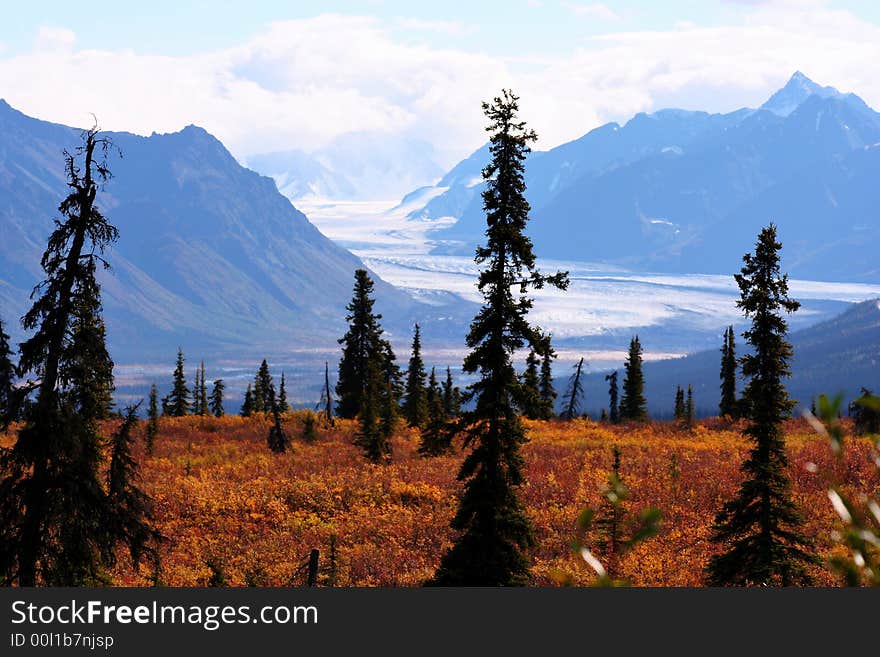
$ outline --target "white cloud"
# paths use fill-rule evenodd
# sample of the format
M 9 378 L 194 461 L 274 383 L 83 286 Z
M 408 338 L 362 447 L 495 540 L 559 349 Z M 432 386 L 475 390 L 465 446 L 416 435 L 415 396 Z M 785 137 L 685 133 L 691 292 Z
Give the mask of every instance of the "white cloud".
M 670 31 L 619 31 L 585 39 L 567 53 L 539 56 L 502 57 L 460 47 L 433 47 L 397 38 L 400 19 L 383 23 L 375 18 L 330 15 L 273 23 L 255 37 L 224 50 L 189 56 L 155 56 L 132 52 L 76 49 L 74 34 L 62 28 L 43 28 L 31 53 L 0 56 L 0 95 L 20 110 L 39 118 L 76 125 L 90 124 L 93 111 L 106 129 L 143 133 L 175 131 L 192 122 L 207 128 L 242 159 L 255 153 L 293 148 L 316 149 L 344 132 L 370 130 L 418 136 L 432 143 L 445 164 L 452 164 L 485 140 L 480 104 L 505 85 L 521 95 L 522 116 L 538 131 L 541 149 L 569 140 L 608 120 L 625 120 L 634 113 L 671 106 L 718 111 L 760 104 L 798 68 L 820 83 L 859 93 L 869 104 L 880 105 L 880 82 L 866 64 L 880 59 L 880 28 L 846 12 L 817 4 L 797 5 L 774 2 L 750 7 L 738 24 L 708 27 L 683 22 Z M 459 29 L 452 23 L 444 27 L 421 24 L 422 29 Z

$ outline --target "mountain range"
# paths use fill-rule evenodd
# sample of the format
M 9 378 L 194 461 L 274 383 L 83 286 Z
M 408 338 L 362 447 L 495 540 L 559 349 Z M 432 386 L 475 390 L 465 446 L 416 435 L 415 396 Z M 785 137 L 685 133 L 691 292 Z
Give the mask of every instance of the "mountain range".
M 246 158 L 247 167 L 274 179 L 281 193 L 294 201 L 306 198 L 315 198 L 333 200 L 384 200 L 393 199 L 425 181 L 437 180 L 444 172 L 435 161 L 433 147 L 427 141 L 380 132 L 363 131 L 344 133 L 316 151 L 292 150 L 258 154 Z
M 335 339 L 345 331 L 345 305 L 351 298 L 355 269 L 365 266 L 359 259 L 324 236 L 277 189 L 274 181 L 241 166 L 217 139 L 194 125 L 177 132 L 144 137 L 126 133 L 107 133 L 121 154 L 111 151 L 110 164 L 113 177 L 99 194 L 99 204 L 121 235 L 107 257 L 113 268 L 101 277 L 109 346 L 119 362 L 171 362 L 178 346 L 201 357 L 252 359 L 304 347 L 336 349 Z M 67 194 L 62 150 L 75 148 L 80 142 L 80 130 L 27 117 L 0 100 L 0 312 L 14 339 L 22 338 L 17 320 L 29 306 L 28 295 L 43 276 L 39 263 L 61 199 Z M 405 293 L 375 277 L 377 310 L 385 314 L 384 325 L 391 331 L 408 337 L 414 318 L 455 317 L 461 307 L 422 306 Z M 434 332 L 443 332 L 444 319 L 435 319 Z
M 638 114 L 624 124 L 611 123 L 598 127 L 577 140 L 529 156 L 526 168 L 527 197 L 532 207 L 529 229 L 538 257 L 612 263 L 639 270 L 699 273 L 729 273 L 739 268 L 742 254 L 751 249 L 759 229 L 772 220 L 778 225 L 786 271 L 799 278 L 872 282 L 880 282 L 880 270 L 875 247 L 880 237 L 880 184 L 880 116 L 856 95 L 817 85 L 799 71 L 760 107 L 720 114 L 674 109 Z M 429 201 L 409 214 L 411 221 L 452 217 L 458 221 L 434 234 L 438 253 L 471 253 L 483 230 L 481 169 L 489 159 L 486 145 L 457 165 L 430 190 L 418 190 Z
M 846 404 L 859 396 L 862 387 L 880 392 L 880 298 L 852 305 L 837 317 L 791 333 L 788 340 L 793 344 L 792 375 L 785 384 L 791 398 L 798 401 L 798 408 L 809 408 L 811 400 L 822 394 L 832 395 L 843 394 Z M 671 418 L 676 386 L 693 386 L 695 408 L 699 416 L 717 415 L 720 395 L 720 350 L 721 338 L 719 334 L 719 349 L 697 352 L 685 357 L 643 363 L 645 394 L 650 414 L 657 419 Z M 601 409 L 608 406 L 608 384 L 604 379 L 606 372 L 591 372 L 584 379 L 584 402 L 581 406 L 594 417 L 598 417 Z M 737 327 L 737 355 L 745 354 L 745 345 L 741 336 L 742 327 Z M 560 392 L 565 389 L 568 380 L 560 378 L 555 384 Z M 621 363 L 619 385 L 623 382 L 624 371 Z

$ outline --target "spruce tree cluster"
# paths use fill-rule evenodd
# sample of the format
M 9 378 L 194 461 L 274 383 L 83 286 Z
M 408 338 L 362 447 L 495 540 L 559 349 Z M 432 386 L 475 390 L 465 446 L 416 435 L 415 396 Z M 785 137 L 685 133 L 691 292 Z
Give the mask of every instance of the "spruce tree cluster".
M 374 300 L 372 296 L 373 283 L 366 270 L 360 269 L 355 271 L 355 282 L 352 301 L 347 305 L 349 329 L 339 342 L 343 347 L 336 390 L 338 416 L 345 418 L 357 418 L 359 427 L 355 441 L 364 451 L 366 457 L 373 462 L 388 461 L 391 455 L 390 437 L 393 433 L 399 411 L 398 404 L 403 392 L 400 373 L 391 344 L 385 339 L 379 321 L 382 315 L 373 313 Z
M 746 403 L 748 425 L 744 432 L 754 445 L 742 467 L 744 479 L 735 497 L 724 505 L 715 518 L 713 539 L 722 549 L 707 565 L 707 581 L 713 585 L 792 586 L 811 582 L 805 566 L 816 562 L 812 542 L 800 532 L 801 518 L 792 500 L 782 423 L 795 404 L 788 396 L 783 380 L 790 375 L 790 360 L 794 351 L 787 339 L 787 323 L 782 314 L 796 311 L 800 304 L 788 296 L 788 277 L 780 272 L 780 243 L 777 238 L 775 225 L 771 224 L 760 232 L 754 252 L 745 254 L 741 273 L 734 276 L 742 294 L 737 304 L 752 325 L 743 335 L 754 351 L 740 358 L 743 375 L 747 383 L 742 395 Z
M 541 349 L 542 333 L 528 323 L 527 316 L 532 303 L 526 292 L 549 285 L 565 289 L 569 283 L 566 272 L 544 277 L 536 268 L 531 242 L 525 232 L 530 207 L 524 196 L 524 162 L 537 135 L 517 119 L 518 97 L 506 90 L 490 104 L 483 105 L 489 123 L 491 160 L 482 173 L 487 186 L 482 195 L 487 226 L 485 246 L 478 247 L 475 262 L 483 267 L 477 284 L 484 303 L 471 325 L 466 341 L 469 350 L 462 369 L 479 377 L 468 388 L 467 395 L 474 407 L 463 413 L 461 422 L 468 451 L 458 475 L 464 486 L 451 527 L 459 534 L 443 558 L 430 584 L 483 586 L 524 585 L 529 581 L 529 562 L 527 551 L 533 543 L 531 524 L 519 499 L 518 489 L 523 480 L 521 447 L 526 439 L 516 404 L 520 394 L 520 383 L 512 362 L 513 352 L 523 347 Z
M 552 372 L 552 361 L 558 356 L 552 347 L 550 334 L 541 337 L 539 353 L 542 355 L 539 382 L 539 391 L 542 404 L 541 406 L 539 419 L 547 420 L 553 418 L 555 400 L 558 396 L 553 383 Z
M 442 391 L 437 381 L 435 370 L 433 367 L 428 381 L 427 404 L 427 418 L 425 426 L 421 433 L 420 444 L 418 450 L 422 456 L 436 456 L 444 454 L 450 451 L 452 446 L 452 429 L 449 423 L 448 415 L 444 406 Z
M 267 360 L 263 359 L 254 379 L 252 394 L 253 407 L 252 412 L 265 413 L 273 413 L 275 401 L 275 388 L 273 379 L 270 372 Z
M 447 418 L 453 419 L 459 416 L 461 408 L 461 391 L 454 383 L 450 367 L 447 366 L 446 375 L 442 388 L 442 396 L 444 412 Z

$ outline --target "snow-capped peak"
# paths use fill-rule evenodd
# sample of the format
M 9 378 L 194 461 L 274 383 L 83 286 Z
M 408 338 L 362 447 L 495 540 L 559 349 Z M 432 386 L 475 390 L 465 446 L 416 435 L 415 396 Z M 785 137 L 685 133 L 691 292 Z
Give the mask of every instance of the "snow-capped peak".
M 786 85 L 777 91 L 762 105 L 761 109 L 768 110 L 780 116 L 788 116 L 809 97 L 815 95 L 825 98 L 842 95 L 834 87 L 828 86 L 823 87 L 814 82 L 801 72 L 797 70 L 789 80 Z

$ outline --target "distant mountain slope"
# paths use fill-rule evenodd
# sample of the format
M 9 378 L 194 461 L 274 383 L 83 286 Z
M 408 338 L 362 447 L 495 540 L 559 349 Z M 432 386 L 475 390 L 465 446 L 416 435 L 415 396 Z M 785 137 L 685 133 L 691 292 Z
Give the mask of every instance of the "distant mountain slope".
M 877 151 L 880 144 L 880 116 L 856 96 L 817 85 L 798 72 L 758 110 L 745 109 L 722 115 L 676 110 L 637 115 L 623 126 L 608 123 L 579 139 L 546 152 L 532 154 L 527 165 L 527 196 L 533 209 L 529 230 L 539 257 L 609 262 L 639 269 L 701 273 L 726 273 L 750 246 L 759 227 L 776 220 L 784 244 L 797 252 L 789 273 L 799 277 L 880 282 L 880 271 L 869 255 L 880 236 L 880 214 L 865 211 L 880 204 L 880 187 L 876 183 Z M 434 235 L 441 244 L 438 251 L 470 253 L 482 232 L 481 183 L 464 187 L 460 179 L 411 215 L 414 219 L 446 213 L 459 221 Z M 477 160 L 480 151 L 469 158 L 469 170 L 477 170 Z
M 113 177 L 98 199 L 107 216 L 120 230 L 120 240 L 108 256 L 114 271 L 102 277 L 109 340 L 114 357 L 121 362 L 172 356 L 178 345 L 206 357 L 246 358 L 315 345 L 332 346 L 344 329 L 345 305 L 351 296 L 354 269 L 364 266 L 360 260 L 325 237 L 277 190 L 273 181 L 239 165 L 221 143 L 202 129 L 191 126 L 177 133 L 142 137 L 124 133 L 109 134 L 124 156 L 111 158 Z M 9 328 L 17 329 L 17 319 L 28 306 L 28 294 L 41 275 L 39 261 L 60 201 L 66 193 L 61 149 L 77 147 L 79 131 L 29 118 L 0 101 L 0 266 L 0 312 Z M 406 334 L 412 314 L 432 313 L 404 293 L 377 279 L 377 310 L 386 314 L 386 325 Z
M 785 383 L 790 395 L 802 406 L 809 406 L 811 399 L 823 393 L 831 395 L 843 393 L 847 403 L 857 397 L 861 386 L 880 392 L 880 299 L 855 304 L 835 318 L 792 333 L 789 338 L 794 347 L 791 378 Z M 644 363 L 645 392 L 651 414 L 659 419 L 671 416 L 676 386 L 693 385 L 696 410 L 702 415 L 716 415 L 720 391 L 720 350 L 721 338 L 719 334 L 719 349 L 696 353 L 683 358 Z M 585 407 L 595 418 L 608 404 L 607 383 L 603 373 L 590 373 L 585 380 Z M 742 328 L 737 326 L 737 352 L 742 356 L 745 344 L 741 336 Z M 557 389 L 564 390 L 565 380 L 558 380 Z M 623 363 L 618 376 L 623 377 Z

